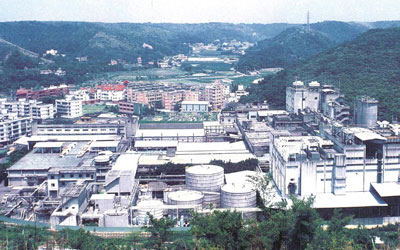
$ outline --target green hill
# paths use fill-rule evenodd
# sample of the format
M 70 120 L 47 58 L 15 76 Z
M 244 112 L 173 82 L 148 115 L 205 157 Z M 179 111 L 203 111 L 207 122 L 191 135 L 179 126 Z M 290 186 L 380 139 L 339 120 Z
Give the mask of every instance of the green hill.
M 285 67 L 301 60 L 308 58 L 309 56 L 317 54 L 327 49 L 332 47 L 335 43 L 326 36 L 319 32 L 312 30 L 308 32 L 303 28 L 291 28 L 284 31 L 272 39 L 264 40 L 247 50 L 245 55 L 241 56 L 240 60 L 236 66 L 236 69 L 241 72 L 246 72 L 262 68 Z
M 309 32 L 307 27 L 298 27 L 286 29 L 274 38 L 261 41 L 256 45 L 248 49 L 245 55 L 241 56 L 239 61 L 236 66 L 236 69 L 241 72 L 247 72 L 262 68 L 286 67 L 302 60 L 310 57 L 328 49 L 339 43 L 354 39 L 355 37 L 368 29 L 367 26 L 333 21 L 311 24 Z
M 367 31 L 354 40 L 343 44 L 314 56 L 307 61 L 303 61 L 276 74 L 265 78 L 259 85 L 252 88 L 250 96 L 243 99 L 242 102 L 256 100 L 267 100 L 273 106 L 280 108 L 284 108 L 285 102 L 285 89 L 287 85 L 298 79 L 306 82 L 316 80 L 324 84 L 333 84 L 341 87 L 341 92 L 346 95 L 347 102 L 351 105 L 356 98 L 363 95 L 368 95 L 379 100 L 379 115 L 381 119 L 386 119 L 391 120 L 392 116 L 400 117 L 400 28 L 392 28 L 390 29 L 379 29 Z
M 210 43 L 217 39 L 224 41 L 229 41 L 234 39 L 244 41 L 256 41 L 273 37 L 293 24 L 239 24 L 217 23 L 193 24 L 171 24 L 165 23 L 161 24 L 143 23 L 98 23 L 76 22 L 41 22 L 25 21 L 23 22 L 6 22 L 0 23 L 0 38 L 20 47 L 41 55 L 50 49 L 55 49 L 71 58 L 78 56 L 87 56 L 92 60 L 108 61 L 112 59 L 123 59 L 129 62 L 136 62 L 136 57 L 141 56 L 144 61 L 156 60 L 166 56 L 189 52 L 188 43 Z M 143 43 L 150 44 L 154 49 L 143 48 Z

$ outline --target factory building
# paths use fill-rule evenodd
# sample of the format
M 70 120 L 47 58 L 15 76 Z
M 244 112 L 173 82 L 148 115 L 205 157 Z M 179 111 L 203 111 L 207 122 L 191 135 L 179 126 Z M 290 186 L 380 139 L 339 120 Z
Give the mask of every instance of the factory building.
M 332 85 L 324 85 L 321 87 L 319 83 L 314 81 L 306 85 L 300 81 L 296 81 L 290 86 L 286 88 L 286 110 L 291 113 L 298 114 L 307 109 L 312 112 L 319 112 L 334 121 L 337 121 L 343 124 L 350 124 L 350 107 L 344 104 L 343 97 Z

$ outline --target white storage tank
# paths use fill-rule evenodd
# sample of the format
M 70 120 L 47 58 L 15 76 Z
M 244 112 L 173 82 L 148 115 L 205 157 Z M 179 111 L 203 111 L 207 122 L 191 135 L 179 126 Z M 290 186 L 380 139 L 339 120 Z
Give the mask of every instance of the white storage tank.
M 154 218 L 159 219 L 163 218 L 163 210 L 160 208 L 163 204 L 163 202 L 159 200 L 143 200 L 137 204 L 138 210 L 138 212 L 137 221 L 139 225 L 142 225 L 147 223 L 149 219 L 147 213 L 151 214 Z
M 224 184 L 224 170 L 222 167 L 214 165 L 198 165 L 196 166 L 190 167 L 186 169 L 186 188 L 190 190 L 204 191 L 211 192 L 219 192 L 221 188 Z
M 110 160 L 110 156 L 108 155 L 100 155 L 96 156 L 94 160 L 95 160 L 95 164 L 98 165 L 108 165 Z
M 204 196 L 204 200 L 203 205 L 204 208 L 209 209 L 212 204 L 212 208 L 219 208 L 221 203 L 221 193 L 219 192 L 203 192 Z
M 221 190 L 221 206 L 224 208 L 247 208 L 256 207 L 256 192 L 254 189 L 253 185 L 241 183 L 239 184 L 231 183 L 223 186 Z M 255 216 L 254 212 L 247 212 L 242 214 L 245 219 L 250 218 Z
M 181 190 L 169 193 L 168 194 L 168 204 L 171 205 L 199 205 L 199 207 L 203 207 L 204 196 L 202 192 L 191 190 Z M 174 218 L 179 218 L 179 216 L 183 215 L 187 216 L 191 213 L 188 212 L 194 209 L 181 209 L 175 208 L 177 209 L 169 209 L 168 213 Z

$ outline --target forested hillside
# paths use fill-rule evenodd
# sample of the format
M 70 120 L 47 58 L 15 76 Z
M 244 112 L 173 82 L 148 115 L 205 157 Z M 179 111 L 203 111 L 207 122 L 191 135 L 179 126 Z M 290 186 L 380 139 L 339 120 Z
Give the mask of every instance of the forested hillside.
M 195 43 L 199 42 L 210 43 L 217 39 L 224 41 L 229 41 L 234 39 L 244 41 L 256 41 L 273 37 L 293 24 L 231 24 L 223 23 L 189 24 L 115 23 L 58 22 L 6 22 L 0 24 L 0 38 L 23 48 L 42 55 L 46 50 L 55 49 L 68 57 L 87 56 L 92 60 L 124 59 L 129 62 L 136 62 L 136 58 L 140 56 L 146 61 L 159 59 L 165 56 L 189 52 L 188 43 Z M 151 45 L 152 49 L 142 47 L 144 43 Z
M 273 106 L 283 108 L 285 104 L 285 87 L 296 79 L 308 82 L 314 80 L 320 81 L 323 84 L 333 84 L 340 87 L 342 93 L 346 95 L 348 103 L 352 105 L 355 99 L 362 95 L 368 95 L 379 100 L 379 115 L 381 119 L 386 119 L 391 120 L 393 116 L 400 117 L 400 75 L 400 28 L 392 28 L 390 29 L 378 29 L 367 31 L 354 40 L 343 44 L 299 63 L 280 72 L 278 74 L 266 77 L 259 85 L 252 88 L 250 96 L 244 98 L 241 102 L 256 100 L 267 100 Z
M 275 37 L 271 39 L 265 39 L 247 50 L 245 55 L 241 56 L 236 68 L 239 72 L 246 72 L 256 70 L 262 68 L 272 68 L 279 67 L 284 68 L 302 60 L 306 59 L 330 48 L 342 42 L 352 40 L 360 34 L 368 29 L 365 25 L 353 24 L 342 22 L 328 21 L 310 25 L 310 27 L 305 26 L 292 28 L 285 30 Z

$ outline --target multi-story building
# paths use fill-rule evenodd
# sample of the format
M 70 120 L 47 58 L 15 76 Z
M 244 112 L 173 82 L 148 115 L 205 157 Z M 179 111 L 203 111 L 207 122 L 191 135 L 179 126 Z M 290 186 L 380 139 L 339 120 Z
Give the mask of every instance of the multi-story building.
M 225 98 L 225 87 L 223 83 L 217 81 L 217 82 L 205 86 L 201 94 L 200 100 L 209 102 L 212 109 L 215 110 L 219 110 L 223 108 L 223 106 Z
M 97 86 L 96 95 L 96 99 L 103 101 L 111 101 L 115 102 L 120 101 L 125 99 L 125 86 L 120 84 L 104 84 L 100 86 Z
M 343 124 L 348 124 L 351 122 L 350 117 L 350 107 L 344 104 L 344 98 L 332 85 L 325 85 L 321 87 L 319 83 L 314 81 L 309 83 L 307 87 L 302 81 L 296 81 L 290 86 L 286 88 L 286 110 L 291 113 L 298 114 L 305 110 L 316 112 L 321 112 L 325 116 L 334 121 L 337 121 Z
M 35 119 L 52 119 L 54 118 L 55 112 L 54 105 L 52 104 L 37 104 L 31 107 L 32 114 L 32 118 Z
M 57 115 L 64 118 L 76 118 L 82 116 L 82 102 L 81 100 L 71 99 L 67 98 L 67 99 L 56 100 L 56 105 Z
M 68 86 L 64 84 L 57 86 L 50 86 L 50 87 L 37 90 L 21 88 L 16 91 L 16 97 L 18 98 L 35 99 L 39 99 L 48 96 L 63 96 L 69 94 L 70 86 Z
M 3 144 L 7 144 L 12 142 L 18 139 L 24 135 L 30 134 L 32 129 L 32 121 L 31 117 L 19 117 L 15 115 L 5 115 L 1 117 L 0 118 L 0 143 Z

